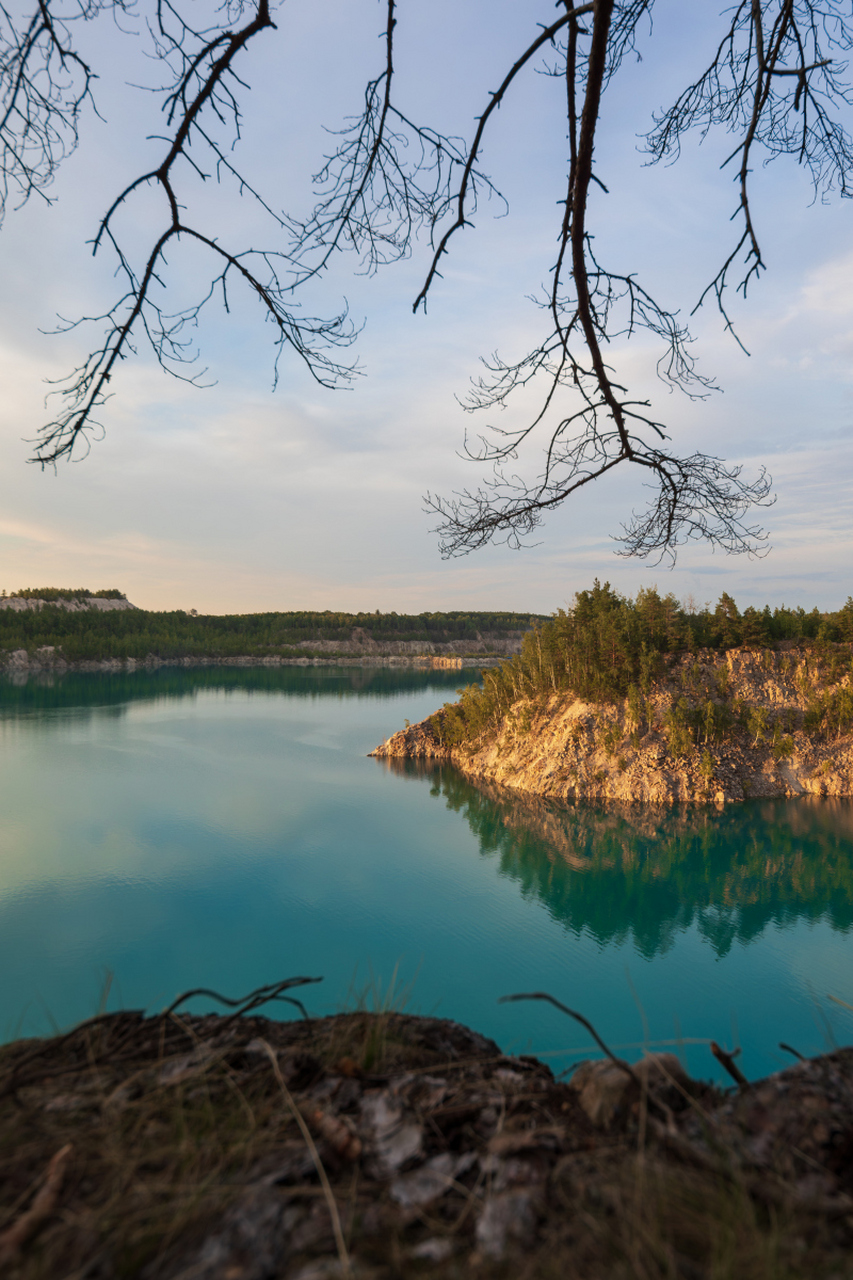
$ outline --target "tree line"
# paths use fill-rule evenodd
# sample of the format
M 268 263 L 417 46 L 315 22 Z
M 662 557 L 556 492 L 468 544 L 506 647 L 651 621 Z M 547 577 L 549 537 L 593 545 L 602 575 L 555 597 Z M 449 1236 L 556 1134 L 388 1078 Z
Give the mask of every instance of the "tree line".
M 8 598 L 14 599 L 18 598 L 23 599 L 41 600 L 47 603 L 54 603 L 59 601 L 78 602 L 83 602 L 88 599 L 105 599 L 126 600 L 125 593 L 116 588 L 92 591 L 83 588 L 77 589 L 47 587 L 45 588 L 25 588 L 9 593 Z M 5 588 L 2 592 L 2 598 L 7 598 L 7 593 Z
M 144 610 L 68 612 L 59 602 L 77 593 L 62 594 L 54 588 L 54 601 L 37 610 L 0 609 L 0 652 L 56 646 L 67 661 L 100 660 L 111 658 L 144 660 L 150 655 L 165 659 L 213 657 L 311 656 L 311 642 L 345 642 L 358 630 L 373 641 L 443 643 L 451 641 L 476 642 L 482 636 L 497 639 L 516 637 L 544 618 L 512 612 L 449 611 L 418 614 L 321 612 L 302 611 L 231 615 L 194 616 L 184 611 L 153 612 Z M 18 596 L 44 599 L 45 595 L 34 590 Z
M 433 719 L 433 728 L 448 747 L 475 739 L 488 730 L 496 727 L 512 706 L 522 698 L 535 699 L 565 690 L 589 702 L 610 703 L 626 698 L 636 711 L 635 720 L 642 720 L 642 705 L 667 655 L 742 647 L 769 648 L 789 640 L 813 646 L 830 658 L 831 674 L 837 678 L 839 662 L 849 664 L 849 654 L 829 653 L 833 645 L 853 642 L 853 597 L 837 612 L 807 611 L 801 607 L 746 608 L 742 613 L 729 593 L 723 593 L 714 608 L 683 605 L 671 593 L 662 597 L 655 588 L 641 589 L 634 600 L 621 595 L 596 579 L 592 588 L 577 593 L 572 609 L 558 611 L 549 622 L 534 626 L 524 638 L 521 654 L 484 673 L 483 685 L 460 690 L 461 702 L 447 705 Z M 695 708 L 684 698 L 683 714 L 689 720 Z M 823 709 L 837 720 L 835 705 Z M 843 719 L 853 718 L 853 707 L 844 710 Z M 685 723 L 693 741 L 695 725 Z

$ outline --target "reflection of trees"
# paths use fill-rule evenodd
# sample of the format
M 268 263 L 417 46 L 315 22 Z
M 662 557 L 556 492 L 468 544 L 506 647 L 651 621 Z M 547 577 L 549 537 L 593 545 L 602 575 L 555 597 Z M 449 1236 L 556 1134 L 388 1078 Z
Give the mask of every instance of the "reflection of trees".
M 554 917 L 575 933 L 585 929 L 602 943 L 619 942 L 632 934 L 639 951 L 648 957 L 667 950 L 678 932 L 694 924 L 719 955 L 726 954 L 734 942 L 754 939 L 769 925 L 824 918 L 836 928 L 848 930 L 853 923 L 853 804 L 807 797 L 794 801 L 749 802 L 717 812 L 706 807 L 667 809 L 649 806 L 557 805 L 485 784 L 473 785 L 451 766 L 390 759 L 386 764 L 404 773 L 430 779 L 433 795 L 444 797 L 449 808 L 465 816 L 484 854 L 497 856 L 501 873 L 517 881 L 523 896 L 540 899 Z
M 438 703 L 444 693 L 479 677 L 478 669 L 450 670 L 396 666 L 305 666 L 261 667 L 163 667 L 150 671 L 95 673 L 70 672 L 63 674 L 40 673 L 16 680 L 0 677 L 0 718 L 68 708 L 86 714 L 95 708 L 115 707 L 133 702 L 191 697 L 202 691 L 278 694 L 300 697 L 384 697 L 436 688 Z

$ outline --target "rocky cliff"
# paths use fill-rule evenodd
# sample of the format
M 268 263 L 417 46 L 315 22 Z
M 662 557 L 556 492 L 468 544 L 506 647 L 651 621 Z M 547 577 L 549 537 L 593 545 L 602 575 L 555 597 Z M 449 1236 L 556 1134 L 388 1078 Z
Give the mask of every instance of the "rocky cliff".
M 101 612 L 132 610 L 138 608 L 125 598 L 85 596 L 66 599 L 65 598 L 46 600 L 30 597 L 0 597 L 0 609 L 10 610 L 16 612 L 36 612 L 49 605 L 70 612 L 102 611 Z
M 680 802 L 724 803 L 751 797 L 785 797 L 803 794 L 853 796 L 853 645 L 835 645 L 822 652 L 782 644 L 777 650 L 741 648 L 672 657 L 641 700 L 601 704 L 580 701 L 568 692 L 517 701 L 496 727 L 473 740 L 449 747 L 442 737 L 442 712 L 395 734 L 372 753 L 376 756 L 449 760 L 468 777 L 559 800 L 614 800 L 667 805 Z

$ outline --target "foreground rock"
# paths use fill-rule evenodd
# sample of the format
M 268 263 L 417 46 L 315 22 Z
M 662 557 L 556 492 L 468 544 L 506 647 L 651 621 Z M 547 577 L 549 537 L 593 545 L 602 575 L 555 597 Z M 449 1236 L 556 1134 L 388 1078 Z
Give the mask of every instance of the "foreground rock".
M 396 733 L 372 753 L 376 757 L 449 760 L 469 778 L 559 800 L 607 800 L 669 805 L 682 802 L 723 803 L 754 797 L 790 797 L 807 794 L 842 797 L 853 796 L 853 733 L 816 733 L 808 728 L 811 710 L 834 698 L 839 706 L 853 705 L 853 666 L 850 646 L 836 646 L 843 673 L 828 680 L 816 656 L 790 645 L 779 650 L 732 649 L 723 654 L 711 651 L 674 659 L 653 686 L 638 720 L 626 702 L 593 705 L 561 692 L 537 701 L 519 699 L 497 729 L 474 741 L 449 749 L 440 741 L 440 714 Z M 684 691 L 711 708 L 708 730 L 688 733 L 677 724 Z
M 145 1017 L 130 1013 L 106 1016 L 56 1040 L 20 1042 L 0 1050 L 0 1273 L 13 1280 L 132 1277 L 149 1280 L 319 1280 L 323 1277 L 613 1277 L 756 1278 L 848 1275 L 853 1219 L 853 1050 L 839 1050 L 727 1095 L 689 1078 L 670 1055 L 634 1067 L 604 1060 L 562 1084 L 536 1059 L 506 1057 L 493 1042 L 453 1022 L 402 1015 L 353 1014 L 309 1022 L 277 1023 L 254 1017 Z

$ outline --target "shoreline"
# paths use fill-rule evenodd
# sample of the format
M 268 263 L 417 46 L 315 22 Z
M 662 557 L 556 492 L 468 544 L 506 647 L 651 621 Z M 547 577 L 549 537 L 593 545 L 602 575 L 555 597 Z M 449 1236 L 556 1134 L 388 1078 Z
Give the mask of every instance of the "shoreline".
M 71 672 L 102 673 L 123 673 L 152 671 L 167 667 L 193 668 L 216 667 L 271 667 L 290 666 L 409 667 L 440 670 L 473 669 L 498 665 L 504 660 L 504 655 L 382 654 L 366 654 L 357 657 L 345 652 L 335 656 L 314 655 L 301 657 L 270 655 L 265 656 L 241 655 L 224 657 L 202 656 L 161 658 L 153 655 L 141 660 L 132 658 L 85 659 L 70 661 L 45 655 L 24 659 L 17 655 L 24 651 L 16 651 L 0 669 L 0 674 L 9 677 L 48 674 L 60 675 Z
M 733 648 L 721 655 L 708 651 L 673 659 L 645 696 L 639 709 L 627 698 L 606 703 L 582 701 L 569 690 L 538 697 L 519 697 L 502 717 L 468 741 L 442 737 L 460 711 L 460 704 L 442 709 L 421 722 L 397 732 L 370 753 L 373 757 L 448 761 L 473 783 L 487 783 L 557 801 L 617 801 L 668 806 L 686 802 L 719 806 L 752 798 L 790 798 L 806 795 L 853 797 L 853 734 L 848 730 L 833 737 L 812 718 L 835 699 L 839 705 L 853 701 L 850 646 L 844 646 L 846 666 L 840 680 L 825 679 L 818 663 L 809 653 Z M 685 689 L 698 688 L 708 729 L 692 727 L 685 708 Z

